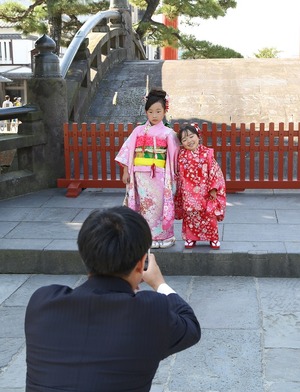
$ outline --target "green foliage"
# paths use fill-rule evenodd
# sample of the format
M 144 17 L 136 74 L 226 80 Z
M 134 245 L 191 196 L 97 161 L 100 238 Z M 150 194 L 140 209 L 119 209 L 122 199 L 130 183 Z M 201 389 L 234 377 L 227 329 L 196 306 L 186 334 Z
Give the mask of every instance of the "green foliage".
M 170 20 L 180 17 L 184 17 L 185 23 L 194 26 L 193 18 L 199 18 L 204 19 L 224 17 L 229 8 L 235 8 L 237 3 L 235 0 L 165 0 L 162 2 L 155 0 L 130 0 L 130 2 L 139 8 L 145 10 L 143 17 L 136 27 L 136 31 L 140 38 L 144 38 L 147 43 L 151 43 L 158 46 L 164 46 L 181 47 L 184 51 L 184 58 L 213 58 L 236 57 L 242 57 L 240 54 L 228 48 L 222 48 L 221 46 L 213 45 L 208 42 L 202 41 L 198 41 L 195 36 L 186 36 L 177 29 L 165 25 L 154 20 L 153 16 L 157 14 L 162 14 Z M 197 53 L 198 49 L 201 52 Z
M 171 20 L 181 15 L 184 15 L 188 17 L 200 17 L 204 19 L 207 19 L 211 17 L 216 18 L 220 16 L 224 16 L 226 12 L 220 5 L 218 1 L 210 0 L 206 2 L 200 1 L 186 1 L 163 0 L 161 7 L 156 12 L 168 16 Z
M 178 30 L 174 28 L 165 26 L 166 25 L 159 26 L 159 28 L 155 25 L 148 23 L 148 27 L 146 24 L 147 32 L 148 30 L 147 36 L 146 43 L 155 46 L 169 46 L 177 48 L 179 47 L 179 40 L 178 42 L 179 37 Z
M 130 3 L 135 6 L 139 9 L 141 10 L 145 10 L 146 9 L 148 5 L 146 1 L 144 0 L 131 0 Z
M 207 41 L 200 41 L 196 40 L 193 36 L 181 36 L 181 40 L 180 42 L 183 49 L 181 56 L 182 59 L 198 59 L 221 58 L 244 58 L 241 54 L 229 48 L 223 47 L 219 45 L 215 45 Z
M 52 37 L 56 43 L 58 53 L 61 44 L 67 46 L 74 35 L 83 23 L 78 19 L 78 15 L 87 15 L 94 14 L 99 11 L 108 9 L 109 5 L 109 1 L 92 1 L 70 0 L 32 0 L 29 8 L 15 1 L 8 1 L 0 5 L 0 20 L 14 24 L 17 31 L 21 31 L 24 35 L 35 34 L 41 35 L 46 33 Z M 63 39 L 62 37 L 63 30 Z
M 235 8 L 237 3 L 235 0 L 169 0 L 165 0 L 159 4 L 158 2 L 159 6 L 155 7 L 155 14 L 162 14 L 166 16 L 171 19 L 183 15 L 190 18 L 199 17 L 203 19 L 214 18 L 221 16 L 225 16 L 227 9 L 231 8 Z M 153 0 L 130 0 L 130 3 L 134 5 L 140 9 L 145 9 L 153 7 Z
M 255 57 L 258 58 L 277 58 L 280 51 L 275 48 L 272 47 L 268 48 L 266 47 L 259 50 L 258 53 L 254 53 Z
M 163 0 L 129 0 L 132 4 L 145 11 L 141 20 L 135 27 L 137 34 L 148 43 L 159 46 L 171 46 L 183 49 L 183 58 L 209 58 L 242 57 L 240 54 L 228 48 L 223 48 L 205 41 L 199 41 L 193 36 L 185 36 L 177 29 L 163 25 L 152 18 L 157 14 L 162 14 L 171 20 L 183 15 L 186 23 L 194 26 L 193 19 L 198 18 L 205 19 L 223 17 L 229 8 L 235 8 L 237 3 L 235 0 Z M 90 15 L 109 8 L 109 2 L 104 0 L 100 1 L 86 0 L 31 0 L 31 6 L 26 7 L 15 1 L 8 1 L 0 5 L 0 19 L 15 24 L 15 28 L 27 35 L 34 33 L 39 35 L 45 33 L 49 35 L 55 40 L 58 53 L 61 45 L 67 46 L 82 24 L 77 15 Z
M 29 11 L 28 8 L 19 3 L 13 2 L 7 2 L 0 5 L 0 19 L 9 22 L 14 23 L 17 31 L 22 31 L 23 35 L 28 35 L 33 32 L 39 34 L 43 34 L 47 32 L 47 25 L 45 22 L 47 17 L 47 13 L 44 8 L 44 7 L 38 4 L 33 9 Z

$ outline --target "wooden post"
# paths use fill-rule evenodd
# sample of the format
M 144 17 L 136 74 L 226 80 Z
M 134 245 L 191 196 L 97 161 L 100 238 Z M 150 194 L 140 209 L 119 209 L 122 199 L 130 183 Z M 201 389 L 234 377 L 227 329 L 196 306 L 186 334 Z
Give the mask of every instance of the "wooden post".
M 169 47 L 163 47 L 161 50 L 161 59 L 164 60 L 177 60 L 178 58 L 178 50 L 177 48 Z M 164 16 L 163 17 L 163 23 L 166 25 L 164 26 L 176 28 L 178 27 L 178 18 L 171 20 Z

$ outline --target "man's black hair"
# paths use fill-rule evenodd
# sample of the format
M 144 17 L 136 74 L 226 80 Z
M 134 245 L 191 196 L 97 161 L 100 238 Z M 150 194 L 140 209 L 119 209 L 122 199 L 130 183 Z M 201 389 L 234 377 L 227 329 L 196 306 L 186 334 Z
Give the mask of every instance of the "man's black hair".
M 116 207 L 105 210 L 94 210 L 85 220 L 79 233 L 77 243 L 81 257 L 89 273 L 96 275 L 128 275 L 133 269 L 137 263 L 147 252 L 151 245 L 152 241 L 151 231 L 147 222 L 142 216 L 128 207 L 123 206 L 121 207 Z

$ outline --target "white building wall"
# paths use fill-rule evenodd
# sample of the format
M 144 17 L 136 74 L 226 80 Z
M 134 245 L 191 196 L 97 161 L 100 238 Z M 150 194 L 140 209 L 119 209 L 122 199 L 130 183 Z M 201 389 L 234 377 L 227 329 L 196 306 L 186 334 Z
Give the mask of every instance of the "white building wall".
M 31 64 L 31 51 L 34 47 L 34 41 L 25 39 L 21 39 L 23 40 L 12 40 L 13 56 L 13 63 L 16 64 Z

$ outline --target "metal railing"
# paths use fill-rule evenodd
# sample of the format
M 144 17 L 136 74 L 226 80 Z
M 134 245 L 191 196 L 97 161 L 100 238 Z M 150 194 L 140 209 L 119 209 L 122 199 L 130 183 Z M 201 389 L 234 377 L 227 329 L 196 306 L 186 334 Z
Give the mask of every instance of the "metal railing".
M 88 19 L 78 31 L 72 40 L 65 53 L 60 63 L 61 73 L 63 78 L 65 78 L 68 70 L 73 61 L 76 54 L 81 45 L 85 39 L 92 29 L 100 23 L 104 19 L 116 17 L 120 17 L 120 12 L 115 10 L 109 10 L 107 11 L 101 11 L 96 14 Z

